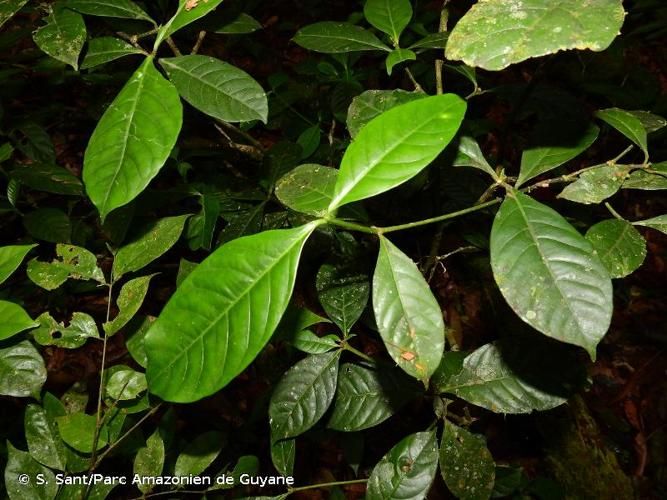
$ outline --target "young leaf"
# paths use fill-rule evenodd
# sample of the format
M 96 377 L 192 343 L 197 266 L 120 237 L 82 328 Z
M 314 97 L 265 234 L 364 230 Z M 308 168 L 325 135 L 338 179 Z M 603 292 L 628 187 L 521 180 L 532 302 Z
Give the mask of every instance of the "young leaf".
M 374 468 L 368 480 L 366 496 L 366 500 L 390 500 L 407 499 L 420 500 L 426 497 L 435 476 L 438 463 L 438 445 L 435 431 L 412 434 L 403 439 L 388 452 Z
M 396 49 L 389 53 L 386 59 L 386 66 L 387 74 L 391 75 L 394 67 L 397 65 L 406 61 L 413 61 L 417 59 L 416 54 L 412 50 L 408 49 Z
M 284 476 L 289 476 L 293 475 L 296 446 L 296 440 L 293 438 L 274 441 L 273 436 L 271 437 L 271 459 L 274 466 L 278 472 Z
M 179 5 L 175 14 L 158 32 L 154 46 L 156 50 L 163 41 L 163 40 L 182 28 L 206 15 L 215 9 L 223 0 L 179 0 Z
M 94 16 L 132 19 L 143 20 L 155 24 L 152 18 L 131 0 L 113 0 L 113 3 L 106 0 L 66 0 L 67 7 L 83 14 Z
M 325 53 L 341 53 L 374 50 L 392 51 L 371 32 L 353 24 L 326 21 L 309 25 L 298 31 L 293 39 L 295 43 L 309 50 Z
M 17 449 L 7 440 L 7 462 L 4 473 L 5 486 L 7 494 L 11 500 L 53 500 L 58 493 L 58 487 L 54 473 L 48 468 L 40 464 L 28 453 Z M 26 483 L 22 482 L 21 479 L 25 474 L 29 479 Z M 36 480 L 37 476 L 43 478 L 43 484 Z
M 142 269 L 169 250 L 179 239 L 186 221 L 189 215 L 168 217 L 149 222 L 138 231 L 137 236 L 119 250 L 115 255 L 112 272 L 114 280 L 118 280 L 124 274 Z
M 65 472 L 67 454 L 66 449 L 59 435 L 57 426 L 53 420 L 49 417 L 44 409 L 38 405 L 31 404 L 26 407 L 24 418 L 24 424 L 26 440 L 30 455 L 41 464 Z
M 475 139 L 466 135 L 464 135 L 459 138 L 459 144 L 456 156 L 453 161 L 453 165 L 459 167 L 471 167 L 476 168 L 494 177 L 496 176 L 495 172 L 486 159 L 479 145 Z
M 632 224 L 651 228 L 655 229 L 667 235 L 667 215 L 662 215 L 653 218 L 634 222 Z
M 326 264 L 319 269 L 316 280 L 316 286 L 319 300 L 328 316 L 346 335 L 357 321 L 365 309 L 369 298 L 370 286 L 368 276 L 353 266 L 337 266 Z
M 38 29 L 33 36 L 33 40 L 41 50 L 50 56 L 71 66 L 76 70 L 78 69 L 78 58 L 86 40 L 87 33 L 83 17 L 78 13 L 69 9 L 62 1 L 47 6 L 46 24 Z
M 385 370 L 347 363 L 341 366 L 332 415 L 327 425 L 331 429 L 347 432 L 359 431 L 378 425 L 389 418 L 414 396 L 415 392 L 410 390 L 409 386 L 401 381 L 395 373 Z
M 621 188 L 631 169 L 631 167 L 624 165 L 608 165 L 604 164 L 586 171 L 582 173 L 576 181 L 568 185 L 557 197 L 584 204 L 597 204 L 612 196 Z
M 309 354 L 321 354 L 338 348 L 340 339 L 335 335 L 328 335 L 320 338 L 309 330 L 304 330 L 295 336 L 292 342 L 293 346 L 298 349 Z
M 496 71 L 527 59 L 570 49 L 601 51 L 607 48 L 619 33 L 625 14 L 621 0 L 592 0 L 583 8 L 577 0 L 562 0 L 556 3 L 537 0 L 528 0 L 517 2 L 509 2 L 505 0 L 487 0 L 475 4 L 454 27 L 449 38 L 445 56 L 451 60 L 462 60 L 468 65 Z
M 354 97 L 348 111 L 346 124 L 351 137 L 355 138 L 361 129 L 374 118 L 388 110 L 402 104 L 426 97 L 423 93 L 400 90 L 368 90 L 359 95 Z
M 220 432 L 214 431 L 210 431 L 200 435 L 190 442 L 178 457 L 174 469 L 174 475 L 179 476 L 184 476 L 191 475 L 196 476 L 202 473 L 217 457 L 220 453 L 227 440 L 225 435 Z
M 606 332 L 610 324 L 613 302 L 611 280 L 608 273 L 590 245 L 560 214 L 520 192 L 514 192 L 507 197 L 496 215 L 492 229 L 490 245 L 492 267 L 495 280 L 508 303 L 521 319 L 544 334 L 557 340 L 581 346 L 594 358 L 596 346 Z
M 376 28 L 390 36 L 395 46 L 398 46 L 400 35 L 409 23 L 413 13 L 410 0 L 367 0 L 364 6 L 364 15 L 367 21 Z
M 73 313 L 72 317 L 67 327 L 59 323 L 46 311 L 37 318 L 38 328 L 30 332 L 36 342 L 42 345 L 54 345 L 58 347 L 69 349 L 74 349 L 82 346 L 90 338 L 99 338 L 99 334 L 95 320 L 89 315 L 84 313 L 78 312 Z
M 440 448 L 440 468 L 442 476 L 448 488 L 460 500 L 488 500 L 491 496 L 495 480 L 495 463 L 486 445 L 486 440 L 483 436 L 475 434 L 446 420 Z
M 0 318 L 3 318 L 0 322 L 0 340 L 4 340 L 27 329 L 36 327 L 40 324 L 33 320 L 22 307 L 12 302 L 0 300 Z
M 106 397 L 115 400 L 122 401 L 134 399 L 146 391 L 147 387 L 146 378 L 144 374 L 128 368 L 115 371 L 109 378 L 106 385 Z
M 235 35 L 242 34 L 249 34 L 261 29 L 263 26 L 253 17 L 245 13 L 241 13 L 237 18 L 215 30 L 215 33 L 222 34 L 231 34 Z
M 0 395 L 19 397 L 37 396 L 46 380 L 47 374 L 43 359 L 40 354 L 29 341 L 23 341 L 6 348 L 0 349 Z
M 82 412 L 76 412 L 61 417 L 57 417 L 56 420 L 60 435 L 64 442 L 76 450 L 85 453 L 91 453 L 93 449 L 96 424 L 96 417 Z M 108 430 L 104 425 L 100 430 L 98 438 L 97 449 L 101 449 L 106 446 L 108 439 Z
M 141 50 L 133 46 L 124 40 L 112 37 L 101 37 L 91 39 L 88 44 L 88 48 L 80 69 L 89 69 L 112 61 L 123 57 L 127 55 L 138 54 L 142 54 Z
M 385 238 L 380 237 L 380 250 L 373 280 L 373 307 L 379 332 L 391 357 L 405 372 L 426 383 L 439 365 L 444 348 L 444 324 L 440 307 L 421 273 L 413 261 Z
M 117 304 L 119 311 L 118 315 L 111 321 L 107 322 L 103 326 L 107 336 L 112 336 L 122 328 L 135 316 L 142 304 L 147 294 L 150 281 L 154 275 L 150 275 L 133 279 L 123 285 L 117 300 Z
M 338 171 L 332 168 L 314 164 L 305 164 L 297 167 L 289 172 L 278 181 L 275 190 L 276 197 L 286 206 L 298 212 L 321 216 L 325 215 L 332 198 L 338 175 Z
M 30 245 L 15 245 L 0 247 L 0 284 L 7 280 L 11 275 L 19 266 L 29 251 L 38 245 L 32 244 Z
M 128 203 L 138 195 L 160 171 L 176 142 L 182 123 L 182 108 L 176 88 L 161 76 L 153 64 L 153 57 L 148 57 L 126 84 L 103 115 L 96 127 L 87 146 L 84 157 L 83 178 L 87 193 L 99 211 L 103 221 L 112 210 Z
M 211 57 L 199 55 L 188 55 L 177 57 L 160 59 L 160 64 L 165 70 L 181 96 L 190 104 L 201 111 L 215 118 L 230 122 L 245 122 L 255 120 L 260 120 L 266 124 L 268 116 L 268 104 L 266 94 L 259 84 L 248 74 L 232 65 Z
M 146 441 L 146 445 L 138 450 L 134 459 L 133 469 L 133 473 L 145 477 L 156 477 L 161 475 L 164 466 L 165 456 L 165 447 L 161 433 L 161 429 L 157 428 L 153 433 Z M 151 492 L 153 484 L 141 482 L 136 485 L 141 492 L 145 494 Z
M 639 118 L 630 112 L 617 108 L 608 108 L 608 109 L 597 111 L 594 115 L 618 131 L 642 149 L 642 150 L 648 158 L 647 131 L 642 122 Z
M 616 219 L 609 219 L 596 224 L 587 231 L 586 238 L 592 245 L 600 259 L 612 278 L 622 278 L 632 273 L 641 266 L 646 256 L 646 243 L 643 237 L 629 222 Z
M 12 17 L 26 4 L 28 0 L 4 0 L 0 2 L 0 29 L 4 24 L 4 23 Z
M 344 204 L 368 198 L 392 189 L 415 176 L 438 156 L 456 134 L 466 110 L 466 102 L 453 94 L 445 94 L 421 99 L 395 107 L 372 120 L 360 131 L 355 140 L 347 149 L 342 161 L 333 199 L 329 207 L 330 212 Z
M 527 148 L 522 154 L 520 172 L 516 183 L 517 187 L 530 180 L 561 165 L 574 158 L 590 147 L 596 141 L 600 129 L 595 125 L 591 125 L 581 133 L 574 136 L 568 131 L 557 133 L 550 130 L 551 138 L 540 138 L 550 145 Z M 553 138 L 556 133 L 556 139 Z
M 215 392 L 223 387 L 250 364 L 271 337 L 287 307 L 294 284 L 296 271 L 303 244 L 319 223 L 315 222 L 295 229 L 269 231 L 235 240 L 221 247 L 198 265 L 177 290 L 147 334 L 145 342 L 148 359 L 147 375 L 150 391 L 167 400 L 183 402 L 198 400 Z
M 276 439 L 282 439 L 295 437 L 307 431 L 320 420 L 329 407 L 333 399 L 337 381 L 340 350 L 309 356 L 296 364 L 285 373 L 276 387 L 271 398 L 269 413 L 272 436 Z

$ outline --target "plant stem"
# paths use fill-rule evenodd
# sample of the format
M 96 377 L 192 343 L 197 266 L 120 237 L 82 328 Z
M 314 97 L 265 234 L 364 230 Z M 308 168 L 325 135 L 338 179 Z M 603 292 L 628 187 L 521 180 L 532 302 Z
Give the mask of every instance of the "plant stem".
M 368 479 L 357 479 L 355 480 L 341 481 L 337 481 L 325 483 L 316 484 L 307 486 L 288 488 L 289 494 L 300 491 L 304 491 L 312 489 L 324 488 L 336 486 L 341 486 L 346 485 L 367 483 Z
M 622 221 L 626 221 L 619 213 L 615 211 L 611 205 L 607 202 L 605 202 L 605 206 L 613 216 L 617 219 Z
M 174 41 L 171 37 L 167 37 L 166 39 L 167 43 L 171 49 L 175 56 L 181 56 L 182 54 Z
M 365 360 L 374 364 L 376 363 L 376 360 L 362 352 L 351 346 L 345 341 L 344 341 L 340 343 L 341 347 L 342 348 L 350 352 Z
M 435 64 L 436 88 L 436 92 L 439 96 L 444 93 L 443 75 L 443 71 L 444 61 L 441 59 L 436 59 Z M 449 15 L 449 11 L 447 7 L 449 0 L 444 0 L 441 10 L 439 26 L 439 32 L 443 33 L 447 32 L 447 26 Z M 443 55 L 444 57 L 444 50 Z
M 415 91 L 422 93 L 424 93 L 424 91 L 420 84 L 418 83 L 408 68 L 405 68 L 405 71 L 408 76 L 413 84 L 415 88 Z
M 328 220 L 328 222 L 334 225 L 347 229 L 354 230 L 365 233 L 370 234 L 377 234 L 377 232 L 374 228 L 351 222 L 335 218 L 333 218 Z
M 238 135 L 244 139 L 250 144 L 259 150 L 264 153 L 265 149 L 261 143 L 249 134 L 228 122 L 221 120 L 216 119 L 216 122 L 226 129 Z
M 198 33 L 198 37 L 195 44 L 192 49 L 191 54 L 192 55 L 193 55 L 197 54 L 207 34 L 207 32 L 203 30 Z

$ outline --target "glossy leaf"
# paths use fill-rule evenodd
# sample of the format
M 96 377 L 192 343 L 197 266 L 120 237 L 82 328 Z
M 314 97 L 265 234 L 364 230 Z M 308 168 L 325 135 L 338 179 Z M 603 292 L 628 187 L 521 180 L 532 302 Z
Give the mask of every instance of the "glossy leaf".
M 18 166 L 9 172 L 11 179 L 20 181 L 24 185 L 34 190 L 57 194 L 80 196 L 84 194 L 83 185 L 79 178 L 74 175 L 67 169 L 53 165 L 43 164 L 35 164 L 27 166 Z
M 70 218 L 63 211 L 53 208 L 40 208 L 26 214 L 23 218 L 23 224 L 26 230 L 33 238 L 53 243 L 69 243 L 72 229 Z
M 390 36 L 395 45 L 398 45 L 401 34 L 410 22 L 413 13 L 410 0 L 367 0 L 364 6 L 364 15 L 367 21 L 376 28 Z
M 516 372 L 506 360 L 503 352 L 498 343 L 491 343 L 478 349 L 466 357 L 459 372 L 446 380 L 444 387 L 438 387 L 441 391 L 455 394 L 466 401 L 494 412 L 512 414 L 529 413 L 534 410 L 545 411 L 565 403 L 567 399 L 561 395 L 554 394 L 538 386 L 529 379 Z
M 426 383 L 438 366 L 444 349 L 444 324 L 440 307 L 424 278 L 413 261 L 385 238 L 380 237 L 380 250 L 373 280 L 373 308 L 379 332 L 392 359 L 408 374 Z
M 147 14 L 138 6 L 130 0 L 66 0 L 67 7 L 84 14 L 94 16 L 132 19 L 143 20 L 155 24 L 151 17 Z
M 180 237 L 189 214 L 180 216 L 168 217 L 149 222 L 139 230 L 136 236 L 116 253 L 113 265 L 113 276 L 116 281 L 124 274 L 140 270 L 165 253 L 177 242 Z
M 147 294 L 150 282 L 154 274 L 133 279 L 123 285 L 117 300 L 117 304 L 119 312 L 113 320 L 108 322 L 103 325 L 107 336 L 112 336 L 122 328 L 135 316 L 142 304 Z
M 176 88 L 161 76 L 153 64 L 150 56 L 132 76 L 111 104 L 98 123 L 87 146 L 84 158 L 83 178 L 87 194 L 98 209 L 102 220 L 114 209 L 127 204 L 139 194 L 159 172 L 169 156 L 179 134 L 182 122 L 182 108 Z
M 630 171 L 631 167 L 624 165 L 602 165 L 582 173 L 576 181 L 568 185 L 557 197 L 584 204 L 597 204 L 614 195 L 622 186 Z
M 134 325 L 126 335 L 126 346 L 133 360 L 139 365 L 144 368 L 147 366 L 147 357 L 144 344 L 145 336 L 151 325 L 155 321 L 155 317 L 147 316 L 142 318 L 137 318 L 130 324 Z
M 0 3 L 0 28 L 12 17 L 26 4 L 28 0 L 2 0 Z
M 65 7 L 61 1 L 47 6 L 46 24 L 33 33 L 33 39 L 39 48 L 48 55 L 71 66 L 76 70 L 78 69 L 78 58 L 86 40 L 87 33 L 83 17 L 78 13 Z
M 96 418 L 94 415 L 89 415 L 82 412 L 76 412 L 61 417 L 57 417 L 56 420 L 60 435 L 64 442 L 76 450 L 85 453 L 92 453 L 95 434 Z M 107 444 L 108 436 L 107 428 L 103 426 L 99 431 L 97 450 L 104 448 Z
M 106 384 L 106 394 L 108 398 L 121 401 L 134 399 L 147 390 L 147 385 L 146 379 L 144 374 L 128 368 L 126 369 L 120 369 L 112 374 Z
M 440 32 L 436 33 L 432 33 L 427 35 L 423 38 L 412 44 L 408 48 L 412 50 L 427 49 L 445 49 L 447 41 L 449 37 L 449 32 Z
M 634 222 L 633 224 L 651 228 L 659 231 L 667 235 L 667 215 L 662 215 L 656 217 L 644 220 Z
M 333 210 L 344 204 L 368 198 L 389 190 L 403 183 L 416 175 L 436 158 L 453 138 L 460 125 L 466 110 L 466 103 L 453 93 L 429 97 L 395 107 L 372 120 L 360 131 L 355 140 L 347 149 L 342 161 L 333 199 L 328 209 Z
M 0 318 L 3 318 L 0 322 L 0 340 L 3 340 L 13 336 L 27 329 L 38 326 L 38 323 L 32 319 L 22 307 L 12 302 L 0 300 Z
M 643 237 L 629 222 L 616 219 L 609 219 L 596 224 L 587 231 L 586 238 L 592 245 L 600 259 L 612 278 L 622 278 L 632 273 L 641 266 L 646 256 L 646 243 Z
M 623 189 L 631 189 L 648 190 L 650 191 L 667 189 L 667 162 L 651 164 L 649 168 L 644 168 L 633 170 L 623 184 Z
M 37 246 L 36 244 L 32 244 L 28 245 L 13 245 L 0 247 L 0 284 L 8 279 L 20 265 L 27 254 L 31 249 Z
M 346 335 L 360 317 L 366 307 L 370 291 L 370 284 L 368 276 L 357 267 L 349 265 L 337 265 L 325 264 L 319 269 L 316 280 L 316 286 L 319 300 L 328 316 Z
M 295 43 L 309 50 L 326 53 L 345 53 L 359 51 L 377 50 L 390 51 L 392 50 L 388 47 L 369 31 L 353 24 L 326 21 L 309 25 L 298 31 L 293 39 Z
M 641 120 L 630 112 L 617 108 L 610 108 L 598 111 L 594 115 L 621 133 L 642 149 L 646 155 L 648 155 L 647 132 Z
M 560 215 L 550 208 L 519 192 L 513 192 L 503 203 L 495 218 L 491 234 L 491 263 L 495 280 L 508 303 L 521 319 L 544 334 L 557 340 L 581 346 L 594 358 L 596 346 L 606 332 L 610 324 L 613 301 L 611 281 L 608 273 L 588 241 L 582 236 Z
M 222 0 L 179 0 L 179 5 L 175 14 L 158 32 L 154 47 L 156 50 L 163 40 L 170 36 L 177 31 L 206 15 L 218 7 Z
M 475 434 L 446 420 L 440 448 L 440 468 L 442 476 L 448 488 L 459 500 L 488 500 L 491 496 L 495 480 L 495 463 L 486 445 L 486 440 L 483 436 Z
M 619 33 L 625 14 L 621 0 L 591 0 L 584 8 L 575 0 L 564 0 L 546 3 L 541 0 L 508 1 L 504 0 L 488 0 L 475 4 L 456 25 L 452 31 L 446 48 L 446 58 L 452 60 L 462 60 L 469 65 L 495 71 L 527 59 L 570 49 L 601 51 L 607 48 Z
M 26 407 L 24 418 L 24 425 L 26 441 L 30 455 L 41 464 L 51 468 L 63 471 L 65 470 L 67 456 L 66 449 L 60 437 L 56 423 L 48 416 L 46 411 L 38 405 L 31 404 Z
M 355 364 L 347 363 L 341 366 L 332 415 L 327 426 L 338 431 L 350 432 L 363 430 L 377 425 L 385 421 L 409 401 L 415 394 L 407 384 L 403 383 L 393 372 Z
M 384 112 L 401 104 L 426 97 L 426 95 L 418 92 L 410 92 L 402 90 L 368 90 L 357 96 L 353 100 L 348 110 L 347 123 L 348 130 L 353 139 L 355 138 L 359 131 L 370 121 Z
M 235 240 L 221 247 L 199 265 L 179 287 L 147 334 L 145 341 L 148 358 L 148 378 L 150 390 L 164 399 L 181 402 L 193 401 L 212 394 L 223 387 L 250 364 L 271 337 L 287 307 L 294 284 L 296 270 L 303 245 L 318 223 L 312 223 L 295 229 L 269 231 Z
M 305 164 L 297 167 L 281 178 L 276 185 L 275 192 L 277 198 L 286 206 L 298 212 L 321 216 L 325 214 L 332 198 L 338 175 L 338 171 L 332 168 L 314 164 Z
M 58 492 L 58 487 L 54 473 L 49 469 L 40 464 L 28 453 L 17 449 L 8 440 L 7 445 L 7 463 L 4 473 L 4 483 L 8 496 L 10 500 L 53 500 L 56 496 Z M 24 483 L 19 480 L 25 473 L 29 479 L 27 483 Z M 44 480 L 44 484 L 41 484 L 35 479 L 41 474 Z
M 295 437 L 307 431 L 320 420 L 329 407 L 333 399 L 337 381 L 340 351 L 332 351 L 327 353 L 309 356 L 296 364 L 285 373 L 274 390 L 269 407 L 269 415 L 273 439 L 281 439 Z
M 374 468 L 368 480 L 366 496 L 366 500 L 391 500 L 408 499 L 419 500 L 425 498 L 434 479 L 438 463 L 438 445 L 435 431 L 412 434 L 404 438 L 388 452 Z
M 574 136 L 569 132 L 561 133 L 550 131 L 551 136 L 550 141 L 553 141 L 553 145 L 532 147 L 524 151 L 522 155 L 520 171 L 516 185 L 519 186 L 529 180 L 534 178 L 559 166 L 574 158 L 590 147 L 596 141 L 600 129 L 592 124 L 583 132 Z M 552 138 L 555 133 L 556 139 Z
M 416 60 L 417 56 L 412 50 L 408 49 L 396 49 L 387 55 L 385 66 L 386 65 L 387 74 L 391 75 L 395 66 L 407 61 L 412 61 Z
M 235 35 L 242 34 L 249 34 L 261 29 L 262 29 L 262 25 L 253 17 L 245 13 L 241 13 L 237 18 L 215 30 L 215 33 L 222 34 L 231 34 Z
M 23 341 L 6 348 L 0 349 L 0 395 L 19 397 L 37 396 L 46 380 L 47 374 L 43 359 L 40 354 L 29 341 Z
M 292 438 L 275 441 L 271 438 L 271 459 L 274 466 L 279 473 L 284 476 L 289 476 L 293 475 L 296 446 L 296 440 Z
M 81 69 L 89 69 L 118 59 L 128 55 L 138 54 L 142 54 L 141 50 L 136 48 L 124 40 L 113 37 L 101 37 L 91 39 L 88 44 L 87 52 L 81 65 Z
M 459 143 L 457 152 L 452 165 L 459 167 L 472 167 L 480 170 L 494 177 L 496 176 L 495 172 L 486 159 L 479 145 L 475 139 L 466 135 L 464 135 L 459 138 Z
M 199 475 L 217 458 L 226 442 L 226 437 L 221 432 L 213 431 L 209 431 L 198 436 L 188 444 L 182 453 L 178 457 L 174 469 L 174 475 L 179 476 L 184 476 L 191 475 L 195 476 Z
M 340 339 L 335 335 L 327 335 L 323 337 L 319 337 L 307 329 L 295 335 L 292 341 L 293 346 L 303 352 L 310 354 L 321 354 L 338 348 Z
M 199 55 L 188 55 L 179 57 L 160 59 L 160 63 L 165 69 L 170 79 L 185 100 L 199 110 L 215 118 L 230 122 L 245 122 L 255 120 L 260 120 L 266 123 L 268 116 L 268 105 L 265 92 L 257 82 L 248 74 L 232 65 L 211 57 Z
M 40 327 L 30 332 L 36 342 L 42 345 L 52 345 L 63 348 L 70 349 L 74 349 L 83 346 L 89 338 L 99 338 L 99 334 L 95 320 L 89 314 L 78 312 L 74 312 L 67 328 L 62 324 L 57 322 L 48 312 L 44 312 L 36 320 Z
M 161 429 L 157 428 L 146 441 L 146 445 L 138 450 L 134 459 L 133 468 L 133 473 L 143 477 L 156 477 L 161 475 L 164 466 L 165 456 L 165 445 L 161 433 Z M 136 486 L 144 494 L 152 491 L 153 485 L 140 482 Z

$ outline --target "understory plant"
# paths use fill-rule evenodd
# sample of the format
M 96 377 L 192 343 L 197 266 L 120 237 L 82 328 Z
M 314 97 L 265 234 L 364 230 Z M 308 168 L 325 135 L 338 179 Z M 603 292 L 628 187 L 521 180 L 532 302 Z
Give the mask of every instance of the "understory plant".
M 23 437 L 6 441 L 5 484 L 9 498 L 147 498 L 153 496 L 287 495 L 314 488 L 330 488 L 333 496 L 358 483 L 368 499 L 426 498 L 438 472 L 455 498 L 475 500 L 525 494 L 526 480 L 521 470 L 495 461 L 478 422 L 480 413 L 521 414 L 554 409 L 587 386 L 586 370 L 611 324 L 614 302 L 612 282 L 638 270 L 647 255 L 644 227 L 667 234 L 667 214 L 638 217 L 620 213 L 608 201 L 619 193 L 667 189 L 667 165 L 651 147 L 667 122 L 640 100 L 623 99 L 587 76 L 615 49 L 626 15 L 621 1 L 483 0 L 458 13 L 446 0 L 438 12 L 421 11 L 409 0 L 366 0 L 346 22 L 325 20 L 292 29 L 292 44 L 306 60 L 291 75 L 274 71 L 261 86 L 248 72 L 218 57 L 217 40 L 261 54 L 262 46 L 248 39 L 263 26 L 249 14 L 219 0 L 135 1 L 62 0 L 42 5 L 24 0 L 0 0 L 0 47 L 28 46 L 0 63 L 0 161 L 6 189 L 2 205 L 4 231 L 17 237 L 0 248 L 0 395 L 21 398 Z M 268 381 L 249 419 L 266 428 L 269 463 L 235 451 L 245 436 L 217 426 L 190 439 L 180 438 L 176 413 L 205 398 L 221 396 L 240 379 L 264 374 Z M 445 292 L 431 286 L 454 258 L 476 267 L 496 330 L 491 338 L 466 340 L 444 311 Z M 73 125 L 86 139 L 65 168 L 62 136 L 56 149 L 53 138 L 71 111 L 60 106 L 27 113 L 15 105 L 39 73 L 57 93 L 70 84 L 115 89 L 109 103 L 104 92 L 87 92 L 88 117 Z M 348 475 L 305 485 L 296 467 L 300 439 L 330 431 L 347 444 Z M 129 476 L 206 476 L 214 480 L 202 486 L 58 482 L 55 477 L 93 477 L 112 460 L 126 461 Z M 99 358 L 89 376 L 63 391 L 48 383 L 44 352 L 53 358 L 76 352 Z M 419 413 L 409 431 L 385 444 L 383 456 L 363 474 L 363 433 L 389 422 L 398 412 Z M 553 68 L 592 94 L 600 105 L 587 111 L 569 95 L 540 81 Z M 257 474 L 294 476 L 298 485 L 272 485 L 271 491 L 234 489 L 242 475 Z M 485 87 L 499 72 L 535 57 L 534 75 L 520 84 Z M 502 100 L 513 107 L 504 127 L 493 127 L 483 113 Z M 405 82 L 408 89 L 368 88 L 370 82 Z M 457 235 L 455 248 L 442 254 L 442 240 Z M 495 148 L 482 148 L 490 132 L 501 139 Z M 215 482 L 226 475 L 238 481 L 231 485 Z M 30 18 L 35 31 L 20 26 Z

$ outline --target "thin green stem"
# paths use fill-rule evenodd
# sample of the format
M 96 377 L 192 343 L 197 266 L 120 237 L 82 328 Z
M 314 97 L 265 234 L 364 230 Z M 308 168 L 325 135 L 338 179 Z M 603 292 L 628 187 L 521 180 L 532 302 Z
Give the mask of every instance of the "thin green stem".
M 367 361 L 373 363 L 374 365 L 376 361 L 371 357 L 351 346 L 345 341 L 344 341 L 340 344 L 342 349 L 346 350 Z
M 622 221 L 626 221 L 618 212 L 614 210 L 612 206 L 607 202 L 605 202 L 605 206 L 613 216 L 617 219 Z
M 405 71 L 408 76 L 413 84 L 416 92 L 424 93 L 424 91 L 420 84 L 417 81 L 413 75 L 408 68 L 405 68 Z
M 321 488 L 326 488 L 331 487 L 365 483 L 369 480 L 365 479 L 357 479 L 355 480 L 341 481 L 337 481 L 325 483 L 321 483 L 312 485 L 297 487 L 288 488 L 288 491 L 290 494 L 295 492 Z
M 351 222 L 335 218 L 327 219 L 327 222 L 336 226 L 369 234 L 377 234 L 377 232 L 374 228 Z

